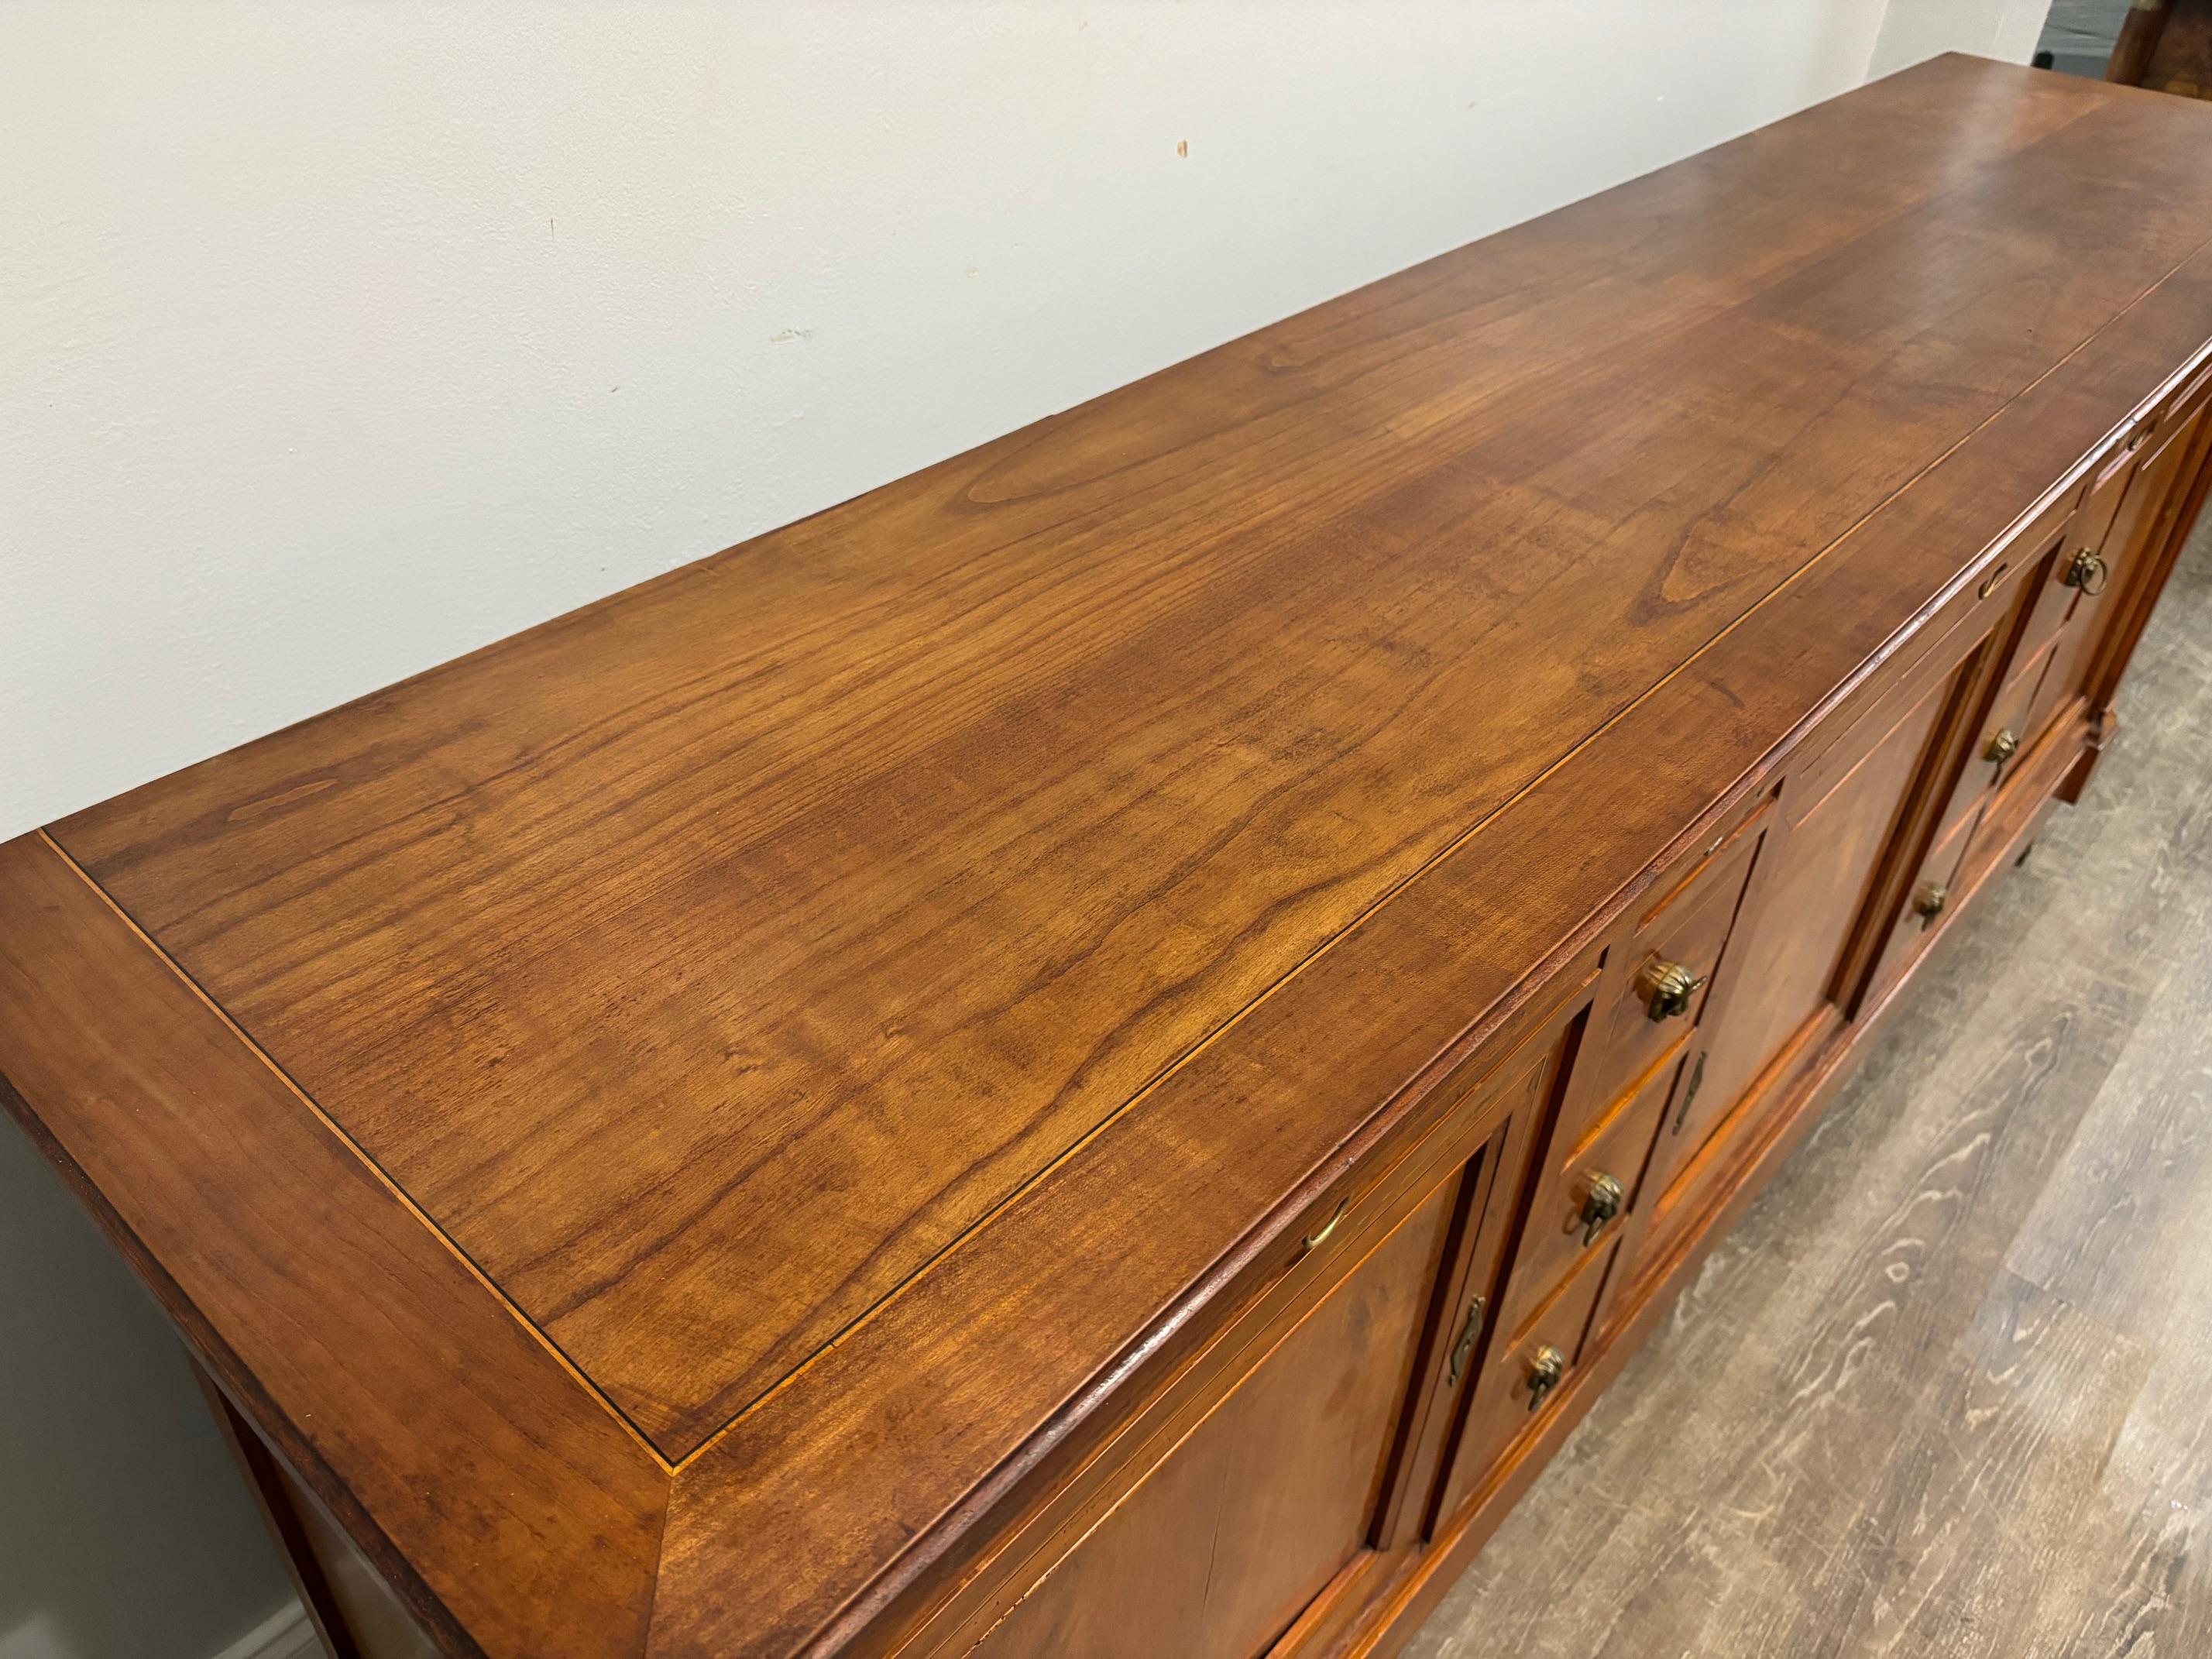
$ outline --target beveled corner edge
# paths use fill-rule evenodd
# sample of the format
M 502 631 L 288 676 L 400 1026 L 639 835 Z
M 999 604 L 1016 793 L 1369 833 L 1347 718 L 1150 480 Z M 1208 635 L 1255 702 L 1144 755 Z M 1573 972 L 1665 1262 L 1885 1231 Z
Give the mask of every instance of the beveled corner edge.
M 0 1099 L 125 1255 L 212 1376 L 396 1587 L 440 1645 L 456 1654 L 604 1656 L 644 1651 L 672 1482 L 667 1464 L 43 831 L 0 843 Z

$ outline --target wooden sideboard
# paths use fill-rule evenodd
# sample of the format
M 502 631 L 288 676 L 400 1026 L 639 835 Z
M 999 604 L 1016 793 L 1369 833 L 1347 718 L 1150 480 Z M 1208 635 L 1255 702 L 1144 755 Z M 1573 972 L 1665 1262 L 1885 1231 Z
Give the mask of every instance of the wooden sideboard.
M 1945 58 L 1392 277 L 929 470 L 0 847 L 0 1093 L 175 1317 L 337 1650 L 388 1655 L 1219 1659 L 1385 1652 L 1407 1636 L 1836 1088 L 1929 953 L 2093 772 L 2130 652 L 2206 488 L 2212 360 L 2212 110 L 2153 94 Z

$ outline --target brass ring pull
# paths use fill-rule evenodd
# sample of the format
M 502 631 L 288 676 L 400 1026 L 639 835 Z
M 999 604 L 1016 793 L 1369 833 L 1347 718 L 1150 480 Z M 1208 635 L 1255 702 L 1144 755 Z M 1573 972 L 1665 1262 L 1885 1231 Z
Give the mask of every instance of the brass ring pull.
M 2077 588 L 2087 597 L 2094 598 L 2104 591 L 2109 579 L 2109 567 L 2098 553 L 2084 546 L 2075 553 L 2062 579 L 2063 585 Z
M 1947 908 L 1949 896 L 1948 886 L 1942 884 L 1930 884 L 1923 887 L 1915 896 L 1912 907 L 1923 931 L 1930 927 Z
M 1531 1358 L 1528 1368 L 1528 1409 L 1532 1415 L 1540 1409 L 1544 1401 L 1564 1377 L 1567 1364 L 1566 1356 L 1556 1346 L 1547 1344 L 1538 1348 Z
M 1620 1215 L 1626 1206 L 1626 1193 L 1621 1182 L 1613 1176 L 1601 1172 L 1592 1176 L 1578 1218 L 1583 1230 L 1582 1243 L 1585 1248 L 1594 1244 L 1609 1224 Z
M 1316 1232 L 1306 1237 L 1303 1241 L 1304 1249 L 1309 1251 L 1316 1249 L 1329 1238 L 1342 1220 L 1348 1206 L 1348 1195 L 1340 1199 L 1328 1221 Z
M 1984 757 L 2001 766 L 2016 755 L 2020 746 L 2020 740 L 2016 733 L 2008 728 L 2002 728 L 1991 737 L 1984 750 Z
M 1990 597 L 2009 569 L 2009 561 L 2002 562 L 1985 577 L 1978 588 L 1978 597 L 1985 599 Z

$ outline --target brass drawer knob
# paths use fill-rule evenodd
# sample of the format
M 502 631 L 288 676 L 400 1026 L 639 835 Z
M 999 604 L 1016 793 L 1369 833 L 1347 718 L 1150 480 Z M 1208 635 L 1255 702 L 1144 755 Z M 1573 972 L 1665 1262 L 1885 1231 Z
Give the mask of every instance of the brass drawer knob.
M 1567 1364 L 1566 1356 L 1556 1346 L 1547 1344 L 1538 1348 L 1530 1359 L 1528 1370 L 1528 1410 L 1532 1414 L 1537 1412 L 1564 1376 Z
M 1655 963 L 1646 968 L 1639 979 L 1639 988 L 1645 1000 L 1649 1018 L 1656 1021 L 1686 1014 L 1697 993 L 1706 982 L 1706 975 L 1697 974 L 1680 963 Z
M 1621 1182 L 1611 1175 L 1601 1172 L 1592 1176 L 1579 1215 L 1583 1228 L 1583 1243 L 1585 1248 L 1594 1243 L 1607 1224 L 1619 1216 L 1625 1207 L 1626 1195 Z
M 1929 884 L 1921 888 L 1914 896 L 1912 908 L 1924 932 L 1946 909 L 1950 896 L 1948 886 L 1942 884 Z
M 2101 556 L 2090 549 L 2085 547 L 2076 550 L 2062 577 L 2063 585 L 2079 589 L 2087 597 L 2094 597 L 2103 591 L 2109 578 L 2109 568 Z
M 1449 1358 L 1447 1387 L 1454 1387 L 1461 1380 L 1483 1326 L 1486 1307 L 1486 1297 L 1477 1294 L 1470 1302 L 1464 1323 Z
M 2008 727 L 2001 729 L 1990 738 L 1984 750 L 1984 757 L 2001 766 L 2010 760 L 2019 750 L 2021 742 L 2016 733 Z

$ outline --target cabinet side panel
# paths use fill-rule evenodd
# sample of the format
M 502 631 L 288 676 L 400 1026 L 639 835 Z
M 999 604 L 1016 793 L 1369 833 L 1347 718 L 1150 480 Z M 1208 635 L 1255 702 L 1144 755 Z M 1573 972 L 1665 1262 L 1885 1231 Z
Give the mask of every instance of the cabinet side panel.
M 52 844 L 35 835 L 0 845 L 0 1097 L 116 1239 L 210 1369 L 312 1483 L 452 1651 L 602 1657 L 641 1649 L 666 1481 L 628 1431 L 543 1348 Z M 497 1483 L 456 1485 L 453 1474 L 489 1463 L 502 1471 Z

